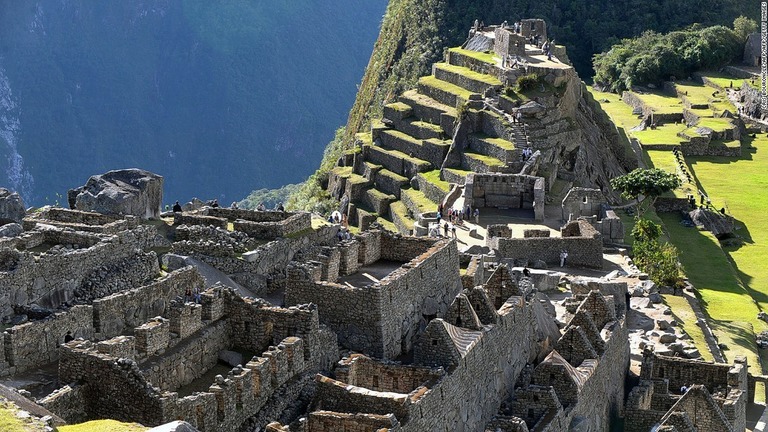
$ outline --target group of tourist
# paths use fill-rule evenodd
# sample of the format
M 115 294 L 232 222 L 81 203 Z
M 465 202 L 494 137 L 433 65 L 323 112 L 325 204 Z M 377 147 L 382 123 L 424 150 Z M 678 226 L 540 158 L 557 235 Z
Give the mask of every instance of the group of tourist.
M 522 159 L 524 162 L 529 160 L 533 155 L 533 151 L 531 147 L 529 146 L 528 146 L 524 148 L 522 152 Z

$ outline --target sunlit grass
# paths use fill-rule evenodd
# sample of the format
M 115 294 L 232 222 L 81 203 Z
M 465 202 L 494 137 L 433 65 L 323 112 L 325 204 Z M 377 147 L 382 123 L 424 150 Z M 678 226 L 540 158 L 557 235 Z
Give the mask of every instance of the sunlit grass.
M 671 308 L 675 320 L 686 334 L 690 336 L 693 343 L 699 351 L 704 361 L 712 361 L 714 358 L 708 347 L 704 334 L 701 328 L 697 323 L 697 318 L 691 306 L 688 301 L 688 297 L 682 296 L 667 295 L 663 296 L 664 302 Z
M 149 428 L 136 423 L 125 423 L 112 420 L 97 420 L 79 424 L 58 427 L 59 432 L 140 432 L 149 430 Z

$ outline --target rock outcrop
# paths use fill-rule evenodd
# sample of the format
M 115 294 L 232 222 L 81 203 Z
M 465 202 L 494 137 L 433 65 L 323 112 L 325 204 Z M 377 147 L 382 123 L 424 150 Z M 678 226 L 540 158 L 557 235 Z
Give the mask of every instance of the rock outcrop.
M 113 170 L 101 175 L 91 176 L 84 186 L 68 191 L 69 208 L 85 211 L 89 211 L 114 215 L 132 215 L 147 219 L 160 217 L 163 193 L 163 177 L 141 169 L 131 168 L 133 169 Z
M 0 225 L 14 222 L 16 223 L 20 223 L 25 215 L 25 206 L 21 198 L 18 193 L 12 192 L 4 188 L 0 188 Z

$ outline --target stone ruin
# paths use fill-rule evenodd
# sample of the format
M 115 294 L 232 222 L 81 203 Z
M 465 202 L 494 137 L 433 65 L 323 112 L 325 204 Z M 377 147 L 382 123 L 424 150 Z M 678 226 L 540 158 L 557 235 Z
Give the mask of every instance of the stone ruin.
M 632 432 L 647 431 L 655 427 L 660 431 L 746 431 L 746 405 L 754 402 L 755 381 L 760 380 L 765 383 L 765 377 L 754 377 L 748 373 L 748 366 L 745 358 L 737 357 L 732 365 L 699 361 L 659 355 L 647 348 L 643 353 L 640 383 L 629 394 L 626 405 L 626 422 L 625 431 Z
M 623 223 L 610 206 L 602 191 L 598 189 L 574 187 L 570 189 L 562 201 L 562 220 L 570 222 L 576 219 L 583 218 L 588 221 L 595 229 L 601 233 L 604 244 L 608 245 L 613 244 L 623 244 L 625 232 Z

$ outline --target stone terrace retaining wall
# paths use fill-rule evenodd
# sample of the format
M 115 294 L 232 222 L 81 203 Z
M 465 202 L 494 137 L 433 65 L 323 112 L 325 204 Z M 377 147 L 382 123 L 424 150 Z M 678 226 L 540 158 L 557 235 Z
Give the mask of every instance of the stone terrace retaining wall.
M 122 218 L 115 216 L 83 211 L 60 208 L 49 208 L 37 214 L 33 213 L 23 219 L 24 230 L 32 230 L 39 223 L 53 225 L 62 228 L 70 228 L 77 231 L 110 234 L 115 234 L 121 231 L 135 228 L 139 225 L 140 219 L 134 216 L 129 215 Z
M 586 220 L 578 220 L 569 223 L 564 229 L 563 237 L 537 238 L 513 238 L 489 237 L 487 243 L 490 248 L 497 250 L 500 257 L 509 258 L 521 258 L 531 260 L 542 260 L 551 265 L 559 265 L 559 255 L 562 250 L 568 250 L 568 256 L 566 265 L 580 266 L 594 268 L 602 268 L 602 237 Z M 567 231 L 575 231 L 569 236 Z

